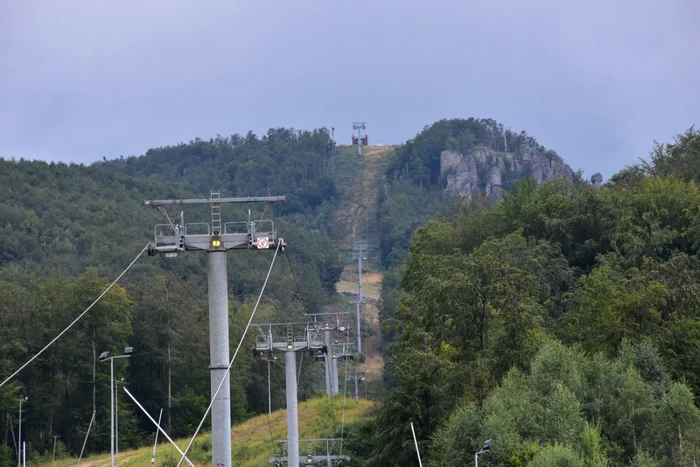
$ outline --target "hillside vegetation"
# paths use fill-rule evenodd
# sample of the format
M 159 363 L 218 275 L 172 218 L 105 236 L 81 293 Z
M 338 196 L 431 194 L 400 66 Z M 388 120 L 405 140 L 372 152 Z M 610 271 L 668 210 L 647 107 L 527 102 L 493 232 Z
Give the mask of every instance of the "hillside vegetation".
M 349 253 L 354 241 L 370 243 L 365 272 L 370 303 L 363 305 L 368 353 L 364 362 L 378 406 L 377 417 L 358 421 L 367 403 L 354 404 L 358 422 L 343 428 L 354 462 L 367 466 L 418 465 L 409 424 L 413 422 L 425 466 L 461 466 L 486 438 L 495 441 L 493 451 L 480 457 L 480 465 L 665 466 L 695 465 L 700 453 L 700 256 L 700 133 L 691 128 L 671 143 L 655 145 L 649 160 L 623 170 L 601 186 L 584 182 L 580 173 L 569 173 L 560 157 L 523 132 L 514 133 L 488 118 L 438 121 L 401 146 L 367 149 L 361 158 L 353 147 L 336 147 L 326 130 L 275 129 L 260 137 L 251 134 L 194 141 L 88 166 L 0 160 L 0 378 L 8 376 L 76 317 L 152 239 L 154 224 L 164 222 L 158 213 L 143 206 L 143 199 L 208 197 L 212 189 L 225 196 L 288 195 L 269 213 L 290 248 L 277 258 L 256 322 L 302 320 L 307 312 L 346 310 L 357 270 Z M 78 454 L 94 410 L 96 418 L 85 450 L 91 455 L 109 450 L 109 368 L 96 357 L 133 344 L 138 354 L 115 365 L 116 374 L 152 415 L 164 407 L 164 425 L 175 438 L 192 434 L 209 400 L 206 256 L 188 252 L 174 259 L 144 257 L 68 334 L 0 391 L 0 431 L 7 434 L 0 448 L 0 467 L 15 464 L 11 432 L 17 425 L 17 398 L 27 394 L 22 427 L 32 465 L 48 457 L 56 436 L 59 453 Z M 260 415 L 267 413 L 267 365 L 241 351 L 232 374 L 232 419 L 238 430 L 255 432 L 237 454 L 258 462 L 268 454 Z M 237 345 L 273 256 L 270 252 L 236 252 L 229 255 L 231 346 Z M 127 451 L 152 443 L 153 425 L 123 397 L 119 402 L 120 450 L 134 462 L 149 462 L 149 450 Z M 323 370 L 318 363 L 300 360 L 300 400 L 308 400 L 323 392 Z M 278 362 L 271 367 L 272 409 L 284 406 L 284 369 Z M 308 434 L 338 434 L 338 409 L 314 421 Z M 264 206 L 223 208 L 224 220 L 259 219 Z M 187 208 L 186 222 L 208 221 L 208 209 Z M 546 172 L 530 163 L 534 154 L 551 162 Z M 275 415 L 274 437 L 284 437 L 282 414 Z M 310 401 L 306 413 L 324 410 L 324 401 Z M 207 441 L 204 436 L 197 449 L 206 464 Z M 509 176 L 497 185 L 496 169 Z M 172 386 L 172 409 L 168 410 L 168 383 Z
M 418 465 L 414 454 L 405 448 L 412 421 L 416 427 L 422 454 L 435 466 L 456 465 L 489 438 L 495 442 L 493 452 L 483 456 L 483 465 L 694 465 L 700 454 L 700 411 L 696 404 L 700 391 L 700 229 L 700 192 L 696 184 L 699 133 L 691 130 L 672 144 L 656 146 L 650 162 L 624 170 L 600 188 L 580 182 L 549 181 L 537 186 L 533 179 L 522 181 L 496 205 L 481 199 L 466 203 L 419 228 L 412 237 L 410 252 L 391 302 L 385 302 L 385 329 L 396 337 L 386 367 L 389 388 L 377 419 L 374 455 L 366 465 Z
M 0 339 L 0 375 L 3 379 L 43 347 L 95 299 L 153 237 L 153 225 L 165 222 L 158 212 L 143 206 L 144 199 L 208 197 L 213 189 L 225 196 L 285 194 L 288 200 L 273 207 L 270 215 L 288 244 L 287 254 L 277 259 L 256 321 L 297 320 L 336 301 L 335 286 L 342 269 L 337 244 L 331 240 L 332 220 L 338 201 L 331 161 L 334 144 L 325 130 L 302 132 L 278 128 L 261 137 L 249 134 L 155 149 L 140 157 L 130 157 L 88 165 L 0 160 Z M 88 453 L 109 449 L 109 365 L 96 361 L 102 351 L 118 352 L 129 344 L 137 350 L 133 359 L 116 361 L 115 375 L 125 380 L 138 400 L 153 413 L 168 405 L 168 383 L 172 388 L 172 409 L 163 415 L 172 436 L 191 434 L 206 407 L 209 391 L 208 324 L 206 302 L 206 255 L 190 253 L 171 259 L 143 256 L 121 282 L 62 339 L 0 392 L 0 429 L 9 436 L 0 447 L 0 466 L 12 458 L 10 427 L 17 427 L 16 402 L 20 393 L 30 397 L 24 407 L 23 438 L 29 442 L 31 456 L 52 449 L 54 434 L 62 448 L 74 454 L 80 449 L 94 409 L 97 416 L 86 448 Z M 235 349 L 272 259 L 272 252 L 235 252 L 228 255 L 232 345 Z M 240 352 L 232 380 L 233 421 L 237 422 L 267 410 L 267 367 L 254 360 L 249 352 Z M 120 443 L 122 449 L 141 445 L 153 427 L 127 400 L 119 401 Z M 318 364 L 304 362 L 299 392 L 303 401 L 323 388 L 322 370 Z M 223 221 L 247 221 L 250 207 L 256 220 L 265 206 L 222 207 Z M 272 368 L 273 408 L 281 407 L 284 400 L 283 367 L 277 364 Z M 209 221 L 208 208 L 184 208 L 186 222 Z M 179 211 L 171 210 L 170 217 L 179 218 Z
M 234 427 L 232 431 L 232 451 L 233 465 L 239 467 L 258 467 L 266 464 L 271 457 L 283 455 L 282 445 L 276 441 L 286 439 L 286 410 L 276 410 L 269 416 L 261 415 L 252 418 Z M 372 404 L 365 400 L 346 400 L 343 413 L 343 401 L 339 398 L 334 399 L 333 406 L 328 398 L 308 400 L 299 404 L 299 429 L 300 439 L 316 439 L 340 436 L 341 420 L 345 422 L 344 432 L 345 436 L 363 422 L 371 421 Z M 115 460 L 118 465 L 129 467 L 151 467 L 152 445 L 136 450 L 120 451 Z M 188 458 L 197 466 L 206 467 L 211 465 L 211 433 L 204 433 L 195 440 Z M 163 439 L 161 434 L 156 454 L 156 466 L 175 466 L 181 456 L 172 445 Z M 91 456 L 82 460 L 81 465 L 88 467 L 108 467 L 110 463 L 110 454 L 97 456 Z M 78 458 L 63 458 L 56 462 L 56 467 L 66 467 L 76 465 Z M 358 448 L 351 438 L 343 444 L 343 453 L 353 456 L 353 450 Z M 184 451 L 190 439 L 175 440 L 179 448 Z M 321 452 L 316 445 L 306 445 L 309 449 L 316 448 L 315 452 Z M 337 454 L 341 451 L 339 444 L 333 454 Z M 40 465 L 52 465 L 51 461 Z

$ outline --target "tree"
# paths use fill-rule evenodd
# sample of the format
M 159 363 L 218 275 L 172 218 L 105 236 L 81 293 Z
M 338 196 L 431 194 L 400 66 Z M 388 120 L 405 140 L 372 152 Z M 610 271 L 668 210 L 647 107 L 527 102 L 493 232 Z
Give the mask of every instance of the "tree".
M 575 452 L 570 448 L 561 444 L 555 444 L 544 447 L 535 457 L 529 465 L 531 467 L 550 467 L 554 466 L 559 467 L 583 467 L 585 464 L 583 459 Z
M 678 465 L 685 465 L 696 464 L 700 451 L 700 410 L 695 406 L 693 394 L 687 385 L 676 381 L 663 397 L 659 406 L 655 413 L 651 422 L 651 429 L 647 436 L 647 443 L 648 449 L 655 453 L 656 457 L 667 463 Z
M 700 132 L 691 126 L 685 133 L 676 136 L 673 143 L 656 143 L 651 154 L 651 163 L 644 162 L 643 166 L 646 171 L 654 176 L 660 177 L 674 175 L 686 181 L 693 181 L 700 184 L 700 167 L 698 167 L 697 160 L 700 153 Z

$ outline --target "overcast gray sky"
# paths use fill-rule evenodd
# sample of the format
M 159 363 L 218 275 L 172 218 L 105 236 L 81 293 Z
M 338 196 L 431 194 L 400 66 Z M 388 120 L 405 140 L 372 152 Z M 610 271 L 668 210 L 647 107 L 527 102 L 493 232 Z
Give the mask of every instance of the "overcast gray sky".
M 556 150 L 574 169 L 583 168 L 587 176 L 600 170 L 605 177 L 648 154 L 654 140 L 667 141 L 699 120 L 700 97 L 700 3 L 696 0 L 584 0 L 428 0 L 0 0 L 0 157 L 86 162 L 126 155 L 140 155 L 152 147 L 252 130 L 259 134 L 278 126 L 306 129 L 323 126 L 336 128 L 336 139 L 344 145 L 350 138 L 352 121 L 366 120 L 370 143 L 399 143 L 411 138 L 426 125 L 442 118 L 490 117 L 517 131 L 524 129 L 546 147 Z

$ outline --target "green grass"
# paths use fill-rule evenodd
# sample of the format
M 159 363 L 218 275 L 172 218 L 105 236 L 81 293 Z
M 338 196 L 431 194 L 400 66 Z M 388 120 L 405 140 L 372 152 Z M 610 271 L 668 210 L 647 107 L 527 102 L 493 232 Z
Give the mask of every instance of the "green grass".
M 357 288 L 358 290 L 357 282 L 345 281 L 340 281 L 336 283 L 336 292 L 343 294 L 357 295 Z M 379 298 L 379 293 L 381 288 L 381 284 L 375 284 L 363 284 L 363 296 L 366 298 Z
M 286 438 L 286 410 L 279 410 L 270 414 L 270 426 L 266 415 L 258 416 L 232 428 L 232 465 L 238 467 L 266 466 L 270 458 L 275 456 L 271 439 L 280 440 Z M 336 425 L 334 427 L 331 400 L 325 397 L 299 403 L 299 439 L 328 437 L 333 435 L 340 426 L 343 404 L 341 396 L 334 399 Z M 116 459 L 116 465 L 130 467 L 146 467 L 151 465 L 152 446 L 134 450 L 120 452 Z M 211 466 L 211 433 L 205 433 L 197 438 L 188 456 L 196 466 Z M 371 414 L 372 402 L 361 399 L 357 401 L 349 397 L 345 402 L 345 423 L 351 423 L 367 417 Z M 156 466 L 175 466 L 179 458 L 179 454 L 168 442 L 159 444 L 156 455 Z M 80 462 L 82 467 L 106 467 L 110 465 L 110 454 L 106 453 L 87 457 Z M 56 462 L 56 466 L 61 467 L 75 466 L 78 460 L 74 458 L 67 458 Z M 179 447 L 184 450 L 188 440 L 176 440 Z M 275 443 L 275 449 L 279 449 L 279 443 Z M 50 462 L 42 465 L 50 466 Z

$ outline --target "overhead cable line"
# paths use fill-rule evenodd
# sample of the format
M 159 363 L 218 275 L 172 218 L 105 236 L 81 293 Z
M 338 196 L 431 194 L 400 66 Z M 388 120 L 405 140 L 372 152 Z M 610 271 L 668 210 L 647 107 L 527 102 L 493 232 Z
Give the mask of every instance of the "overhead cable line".
M 106 294 L 122 277 L 135 263 L 148 248 L 149 244 L 147 244 L 120 275 L 102 292 L 98 298 L 94 301 L 73 321 L 50 342 L 36 354 L 32 357 L 24 364 L 1 383 L 0 384 L 0 388 L 3 386 L 27 366 L 52 345 L 73 326 L 96 304 L 103 298 Z
M 131 393 L 125 386 L 123 389 L 126 393 L 143 412 L 156 427 L 157 431 L 162 432 L 165 437 L 175 448 L 178 452 L 184 456 L 190 466 L 194 467 L 194 465 L 185 455 L 178 446 L 156 420 L 154 419 Z M 157 444 L 157 437 L 156 439 L 156 446 Z M 162 408 L 161 410 L 161 416 L 162 414 Z
M 305 299 L 300 287 L 290 259 L 289 248 L 287 245 L 286 251 L 287 249 L 285 256 L 287 257 L 288 263 L 293 280 L 295 285 L 296 293 L 300 300 L 305 314 L 307 319 L 307 324 L 312 324 L 309 315 L 309 311 L 308 304 Z
M 290 258 L 289 247 L 287 247 L 286 255 L 293 280 L 295 284 L 296 292 L 300 299 L 306 315 L 308 325 L 312 324 L 309 314 L 309 309 L 303 295 L 292 264 Z M 336 429 L 337 425 L 336 423 L 334 395 L 333 391 L 330 392 L 331 404 L 331 412 L 334 430 Z M 326 342 L 329 354 L 331 352 L 332 342 Z M 297 385 L 299 383 L 301 372 L 301 361 L 297 379 Z M 330 374 L 325 376 L 329 378 Z M 326 355 L 328 359 L 328 352 Z
M 205 307 L 194 295 L 189 289 L 184 282 L 174 270 L 170 264 L 166 261 L 162 252 L 159 252 L 159 255 L 162 260 L 170 271 L 176 278 L 193 301 L 204 311 L 206 311 Z
M 215 392 L 212 396 L 207 409 L 194 434 L 190 440 L 180 460 L 176 466 L 179 467 L 183 461 L 211 410 L 212 406 L 229 375 L 233 364 L 240 349 L 257 310 L 269 279 L 273 267 L 279 251 L 280 243 L 278 242 L 271 264 L 259 295 L 253 310 L 242 335 L 238 345 L 224 375 L 221 380 Z

